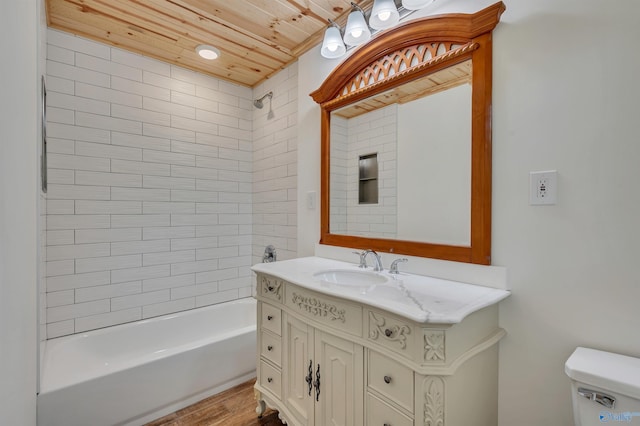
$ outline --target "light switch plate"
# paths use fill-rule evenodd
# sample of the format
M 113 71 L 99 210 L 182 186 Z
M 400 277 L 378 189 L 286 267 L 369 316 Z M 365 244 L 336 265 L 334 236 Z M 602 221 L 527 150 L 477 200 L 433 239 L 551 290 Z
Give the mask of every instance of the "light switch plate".
M 551 170 L 549 171 L 542 171 L 530 172 L 530 205 L 555 205 L 557 202 L 557 170 Z
M 307 209 L 310 210 L 315 210 L 316 208 L 316 199 L 317 195 L 316 191 L 310 191 L 306 193 L 307 197 Z

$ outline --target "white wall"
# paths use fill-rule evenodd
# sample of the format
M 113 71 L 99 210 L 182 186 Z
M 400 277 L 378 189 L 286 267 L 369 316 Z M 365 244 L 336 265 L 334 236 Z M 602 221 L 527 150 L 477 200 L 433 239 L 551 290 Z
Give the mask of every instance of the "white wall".
M 51 338 L 245 297 L 251 295 L 252 197 L 253 114 L 252 90 L 66 33 L 48 30 L 48 112 L 49 190 L 47 196 L 47 337 Z
M 403 166 L 398 168 L 397 183 L 398 239 L 468 246 L 470 242 L 470 220 L 471 193 L 469 184 L 471 177 L 471 85 L 464 84 L 398 106 L 398 142 L 398 163 Z
M 638 159 L 640 155 L 638 110 L 640 61 L 635 44 L 640 38 L 640 3 L 630 0 L 543 1 L 508 0 L 505 14 L 494 34 L 493 161 L 493 264 L 507 267 L 512 296 L 501 304 L 500 323 L 509 333 L 500 346 L 499 426 L 570 425 L 572 420 L 569 382 L 563 371 L 564 362 L 578 344 L 640 356 L 638 301 L 640 297 L 638 257 L 640 202 Z M 319 109 L 307 95 L 318 86 L 337 61 L 325 61 L 314 48 L 299 60 L 299 115 L 300 119 L 299 192 L 319 191 Z M 554 206 L 528 206 L 528 171 L 557 169 L 559 174 L 559 203 Z M 318 210 L 308 210 L 300 200 L 299 240 L 301 253 L 311 254 L 319 237 Z M 439 2 L 419 13 L 475 12 L 492 1 L 452 0 Z
M 39 27 L 42 4 L 38 2 L 1 2 L 0 7 L 0 51 L 4 57 L 0 65 L 0 191 L 0 424 L 28 426 L 36 424 L 37 336 L 38 260 L 37 255 L 38 209 L 37 166 L 39 74 Z
M 298 59 L 298 167 L 299 171 L 298 180 L 298 256 L 308 256 L 314 254 L 315 246 L 319 239 L 320 227 L 320 127 L 319 107 L 309 95 L 312 91 L 316 90 L 331 70 L 340 63 L 340 59 L 328 60 L 321 57 L 319 48 L 313 48 Z M 308 197 L 312 197 L 316 202 L 312 209 L 307 205 Z

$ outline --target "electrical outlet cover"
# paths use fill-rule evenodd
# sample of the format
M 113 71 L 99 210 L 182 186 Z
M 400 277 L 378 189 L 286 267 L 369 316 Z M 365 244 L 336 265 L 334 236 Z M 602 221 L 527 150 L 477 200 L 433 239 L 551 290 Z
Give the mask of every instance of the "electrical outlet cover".
M 553 170 L 548 171 L 542 171 L 530 172 L 530 189 L 529 193 L 530 199 L 530 205 L 555 205 L 557 202 L 557 171 Z

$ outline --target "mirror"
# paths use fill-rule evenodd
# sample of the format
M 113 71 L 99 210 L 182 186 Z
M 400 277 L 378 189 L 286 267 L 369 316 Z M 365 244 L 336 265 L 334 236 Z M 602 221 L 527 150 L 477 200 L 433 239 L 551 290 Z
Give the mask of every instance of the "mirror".
M 310 95 L 321 105 L 321 244 L 325 244 L 481 264 L 491 264 L 491 141 L 492 33 L 506 7 L 500 2 L 473 14 L 448 14 L 410 21 L 378 35 L 335 68 L 322 85 Z
M 429 242 L 466 246 L 470 245 L 471 165 L 471 61 L 467 60 L 448 68 L 331 112 L 330 157 L 330 233 L 337 234 Z

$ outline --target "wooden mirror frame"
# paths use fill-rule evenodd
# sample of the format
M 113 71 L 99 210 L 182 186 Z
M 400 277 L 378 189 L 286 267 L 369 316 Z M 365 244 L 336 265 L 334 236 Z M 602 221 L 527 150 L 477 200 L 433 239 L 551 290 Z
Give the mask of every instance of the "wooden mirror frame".
M 401 254 L 486 265 L 491 264 L 491 193 L 492 147 L 491 143 L 492 71 L 492 32 L 505 9 L 505 4 L 499 2 L 473 14 L 445 14 L 410 21 L 382 33 L 361 47 L 332 71 L 320 87 L 310 95 L 321 106 L 321 244 Z M 330 120 L 332 111 L 470 59 L 472 64 L 471 183 L 471 225 L 470 246 L 458 246 L 423 242 L 331 234 L 330 229 Z

